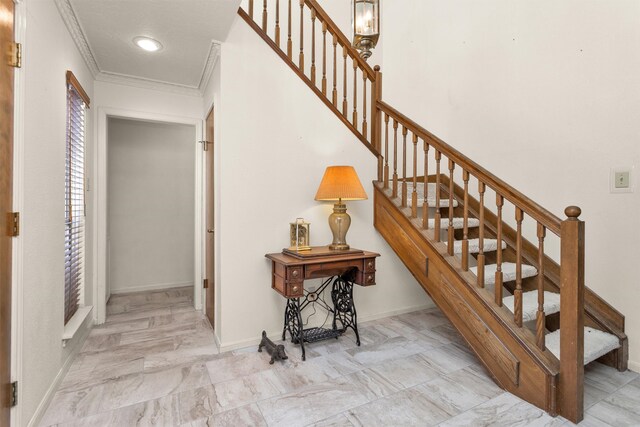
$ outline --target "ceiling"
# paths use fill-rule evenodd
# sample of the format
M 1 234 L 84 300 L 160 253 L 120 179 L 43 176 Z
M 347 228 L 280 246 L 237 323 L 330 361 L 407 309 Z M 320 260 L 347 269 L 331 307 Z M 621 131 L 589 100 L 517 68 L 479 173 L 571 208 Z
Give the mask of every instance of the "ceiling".
M 219 54 L 219 43 L 224 41 L 236 15 L 240 0 L 56 0 L 56 4 L 75 42 L 96 79 L 181 92 L 202 93 Z M 163 49 L 154 53 L 146 52 L 134 45 L 133 40 L 135 36 L 146 36 L 162 42 Z

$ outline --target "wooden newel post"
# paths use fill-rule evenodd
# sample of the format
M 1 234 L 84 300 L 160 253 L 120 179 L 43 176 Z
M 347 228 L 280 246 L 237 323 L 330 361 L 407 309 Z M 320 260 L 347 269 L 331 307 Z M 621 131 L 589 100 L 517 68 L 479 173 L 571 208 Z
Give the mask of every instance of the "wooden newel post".
M 382 124 L 382 118 L 381 111 L 378 107 L 377 103 L 382 99 L 382 74 L 380 71 L 380 66 L 376 65 L 374 68 L 374 72 L 375 78 L 372 82 L 371 111 L 371 144 L 378 154 L 378 181 L 383 182 L 383 171 L 384 159 L 382 155 L 382 147 L 381 138 L 382 132 L 381 128 Z
M 585 228 L 584 222 L 578 219 L 582 209 L 576 206 L 570 206 L 565 209 L 567 219 L 561 223 L 561 293 L 560 332 L 560 365 L 559 386 L 560 414 L 574 423 L 578 423 L 583 419 L 584 403 L 584 298 L 585 284 L 584 280 Z

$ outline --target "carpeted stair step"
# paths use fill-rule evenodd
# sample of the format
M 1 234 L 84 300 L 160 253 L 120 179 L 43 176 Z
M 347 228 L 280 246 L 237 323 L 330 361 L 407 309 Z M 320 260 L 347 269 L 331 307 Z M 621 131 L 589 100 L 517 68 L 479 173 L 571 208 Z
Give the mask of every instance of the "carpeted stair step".
M 588 327 L 584 327 L 584 363 L 585 365 L 614 350 L 620 347 L 619 339 L 614 335 Z M 558 359 L 560 354 L 560 330 L 558 330 L 546 335 L 546 346 Z
M 428 184 L 427 207 L 434 208 L 438 207 L 436 200 L 436 186 L 433 182 Z M 424 203 L 424 183 L 418 182 L 416 187 L 416 191 L 418 196 L 417 201 L 417 207 L 422 207 Z M 411 205 L 413 186 L 413 182 L 407 182 L 407 202 L 410 207 Z M 441 196 L 439 206 L 441 208 L 445 208 L 449 207 L 449 198 L 441 195 L 444 194 L 440 192 Z M 401 196 L 402 188 L 402 183 L 398 182 L 398 190 L 399 196 Z M 453 202 L 453 207 L 457 207 L 459 205 L 457 200 L 454 197 Z
M 501 267 L 503 278 L 503 283 L 504 283 L 516 280 L 516 263 L 503 262 Z M 495 284 L 495 274 L 497 270 L 497 264 L 490 264 L 485 266 L 485 286 Z M 537 269 L 533 266 L 525 264 L 522 264 L 522 279 L 537 276 Z M 477 267 L 470 267 L 469 270 L 477 276 Z
M 538 291 L 530 291 L 522 293 L 523 305 L 523 321 L 525 322 L 534 320 L 537 318 L 538 298 Z M 556 313 L 560 311 L 560 294 L 546 291 L 544 293 L 544 309 L 545 315 L 548 315 Z M 505 307 L 514 313 L 515 301 L 515 296 L 508 296 L 502 299 Z
M 464 218 L 454 217 L 452 223 L 454 229 L 464 229 Z M 474 228 L 479 226 L 479 220 L 476 218 L 468 218 L 468 228 Z M 449 218 L 442 218 L 440 224 L 440 229 L 447 229 L 449 226 Z M 435 225 L 435 219 L 430 217 L 429 222 L 429 228 L 433 228 Z
M 483 252 L 491 252 L 497 250 L 498 244 L 497 240 L 493 239 L 483 239 Z M 479 239 L 477 238 L 475 239 L 468 239 L 469 253 L 479 253 Z M 462 240 L 455 240 L 454 243 L 454 254 L 458 255 L 462 254 Z M 502 240 L 502 249 L 506 248 L 506 243 Z

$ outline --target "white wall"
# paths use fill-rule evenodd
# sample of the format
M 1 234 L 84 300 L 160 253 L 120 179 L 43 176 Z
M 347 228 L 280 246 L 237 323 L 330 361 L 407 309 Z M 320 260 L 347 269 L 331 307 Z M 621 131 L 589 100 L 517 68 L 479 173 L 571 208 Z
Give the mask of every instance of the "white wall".
M 609 169 L 615 166 L 638 166 L 640 159 L 640 83 L 640 51 L 639 2 L 631 0 L 604 2 L 594 0 L 544 1 L 532 2 L 524 0 L 457 1 L 407 0 L 399 8 L 394 4 L 383 9 L 384 52 L 384 99 L 445 140 L 562 218 L 566 205 L 580 205 L 586 225 L 586 284 L 626 315 L 632 367 L 640 371 L 640 313 L 636 308 L 640 295 L 637 274 L 639 228 L 637 213 L 640 208 L 639 188 L 632 194 L 609 194 Z
M 379 252 L 377 286 L 368 288 L 356 287 L 355 296 L 360 320 L 425 306 L 432 304 L 414 279 L 373 227 L 372 180 L 376 178 L 376 159 L 344 126 L 308 88 L 243 21 L 237 18 L 222 49 L 220 68 L 221 86 L 213 101 L 219 100 L 215 110 L 218 138 L 216 145 L 218 193 L 216 225 L 220 256 L 217 267 L 217 285 L 220 289 L 221 321 L 216 331 L 224 349 L 249 344 L 257 340 L 263 328 L 274 335 L 281 331 L 285 300 L 270 288 L 271 265 L 263 254 L 279 251 L 288 245 L 288 223 L 299 216 L 311 221 L 311 244 L 316 245 L 328 244 L 332 240 L 327 220 L 332 204 L 315 202 L 314 196 L 326 166 L 340 164 L 354 165 L 371 198 L 366 201 L 348 203 L 353 222 L 347 240 L 352 246 Z
M 25 74 L 24 111 L 23 172 L 19 180 L 23 186 L 24 200 L 21 214 L 22 224 L 20 237 L 22 245 L 22 283 L 18 284 L 18 292 L 22 292 L 24 304 L 18 313 L 23 326 L 22 335 L 23 348 L 20 356 L 19 419 L 20 425 L 27 425 L 33 416 L 71 354 L 78 348 L 87 329 L 87 325 L 80 330 L 79 336 L 62 348 L 64 297 L 64 183 L 65 165 L 66 101 L 65 71 L 72 70 L 92 100 L 93 90 L 92 78 L 63 23 L 53 2 L 28 0 L 26 4 L 26 40 L 22 70 Z M 92 151 L 92 114 L 87 113 L 87 152 Z M 90 304 L 92 286 L 91 275 L 86 275 L 86 299 Z M 92 205 L 88 199 L 88 233 L 91 228 Z M 91 258 L 91 246 L 87 245 L 87 256 Z
M 193 163 L 195 147 L 195 130 L 193 126 L 111 118 L 108 122 L 108 188 L 109 232 L 109 286 L 112 293 L 139 291 L 180 286 L 194 286 L 194 196 Z

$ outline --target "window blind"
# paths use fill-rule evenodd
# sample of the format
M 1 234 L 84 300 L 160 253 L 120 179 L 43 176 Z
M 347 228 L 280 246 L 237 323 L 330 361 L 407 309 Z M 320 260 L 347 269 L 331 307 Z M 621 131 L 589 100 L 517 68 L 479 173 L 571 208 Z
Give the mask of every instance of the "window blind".
M 66 142 L 65 187 L 65 288 L 64 321 L 65 325 L 71 319 L 78 309 L 83 290 L 84 280 L 84 256 L 85 210 L 84 185 L 85 179 L 84 156 L 85 134 L 85 109 L 88 105 L 88 98 L 73 74 L 68 70 L 67 75 L 67 119 Z

